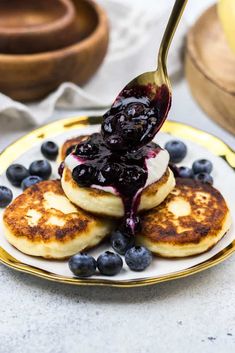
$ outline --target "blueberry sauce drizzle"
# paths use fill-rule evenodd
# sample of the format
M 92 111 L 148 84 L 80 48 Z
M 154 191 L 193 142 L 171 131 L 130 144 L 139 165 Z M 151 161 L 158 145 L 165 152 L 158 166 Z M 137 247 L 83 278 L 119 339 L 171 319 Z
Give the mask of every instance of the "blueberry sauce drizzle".
M 119 151 L 111 151 L 105 143 L 100 133 L 91 134 L 85 142 L 78 144 L 72 155 L 79 161 L 80 165 L 74 168 L 72 172 L 73 179 L 82 187 L 106 186 L 112 187 L 114 190 L 122 199 L 125 211 L 125 218 L 122 227 L 129 234 L 134 234 L 139 221 L 136 215 L 140 199 L 141 191 L 145 184 L 148 176 L 146 164 L 146 159 L 156 156 L 161 149 L 158 145 L 152 142 L 136 151 L 126 151 L 126 153 L 119 153 Z
M 158 88 L 157 92 L 153 92 L 153 88 L 150 84 L 146 86 L 137 86 L 133 88 L 126 88 L 122 91 L 113 104 L 108 112 L 104 115 L 104 119 L 101 128 L 101 133 L 92 134 L 87 140 L 79 143 L 72 153 L 73 157 L 78 159 L 80 164 L 72 170 L 72 178 L 82 187 L 105 186 L 111 186 L 122 199 L 124 207 L 125 215 L 120 227 L 121 231 L 128 235 L 134 235 L 139 228 L 140 224 L 137 212 L 142 191 L 146 183 L 148 177 L 148 173 L 146 165 L 146 160 L 157 155 L 161 149 L 159 146 L 151 142 L 153 138 L 162 125 L 165 120 L 171 104 L 171 97 L 168 88 L 164 85 Z

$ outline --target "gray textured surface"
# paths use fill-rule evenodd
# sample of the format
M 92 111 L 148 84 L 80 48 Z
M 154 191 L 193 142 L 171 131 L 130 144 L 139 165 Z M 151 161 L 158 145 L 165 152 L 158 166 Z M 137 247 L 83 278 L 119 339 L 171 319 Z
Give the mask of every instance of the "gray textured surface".
M 137 353 L 163 353 L 172 351 L 176 353 L 231 353 L 235 351 L 235 311 L 234 307 L 235 291 L 234 275 L 235 271 L 235 255 L 228 260 L 214 268 L 193 276 L 179 280 L 141 288 L 129 289 L 82 287 L 76 287 L 49 282 L 19 273 L 0 265 L 0 353 L 28 353 L 40 351 L 44 353 L 81 353 L 124 353 L 128 352 Z M 185 82 L 181 82 L 175 85 L 173 106 L 169 118 L 187 123 L 210 132 L 218 136 L 235 148 L 235 138 L 209 120 L 192 99 Z M 18 137 L 31 130 L 7 118 L 1 121 L 0 134 L 0 150 Z M 77 114 L 77 112 L 58 112 L 51 118 L 54 120 L 59 118 Z M 195 8 L 200 7 L 204 1 L 197 1 Z
M 174 352 L 189 353 L 208 352 L 233 353 L 235 348 L 234 275 L 235 270 L 234 257 L 215 268 L 188 278 L 143 288 L 127 289 L 80 287 L 67 286 L 48 282 L 4 268 L 0 267 L 1 280 L 0 323 L 0 353 L 31 353 L 39 350 L 45 353 L 90 352 L 122 353 L 129 352 L 141 353 L 154 352 Z

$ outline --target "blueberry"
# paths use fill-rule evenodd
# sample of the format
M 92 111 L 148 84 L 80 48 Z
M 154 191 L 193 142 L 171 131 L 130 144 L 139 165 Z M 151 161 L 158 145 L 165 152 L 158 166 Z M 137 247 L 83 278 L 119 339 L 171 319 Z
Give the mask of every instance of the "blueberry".
M 192 169 L 184 166 L 182 166 L 178 168 L 178 176 L 182 178 L 191 178 L 193 177 L 193 173 Z
M 66 157 L 70 154 L 75 150 L 76 145 L 77 144 L 73 145 L 67 148 L 66 153 L 65 152 Z
M 64 161 L 62 161 L 59 166 L 58 171 L 59 176 L 62 177 L 65 166 L 65 165 Z
M 135 246 L 128 250 L 125 255 L 125 259 L 126 263 L 131 270 L 136 271 L 142 271 L 146 269 L 150 264 L 152 261 L 152 255 L 150 251 L 144 247 L 142 246 Z
M 21 184 L 21 188 L 24 190 L 31 186 L 36 184 L 44 180 L 41 177 L 37 176 L 31 176 L 33 175 L 29 176 L 23 180 Z
M 97 262 L 97 266 L 101 274 L 109 276 L 112 276 L 117 274 L 121 271 L 123 264 L 123 262 L 120 256 L 119 255 L 109 251 L 106 251 L 98 257 Z
M 46 160 L 37 160 L 30 164 L 29 171 L 31 175 L 35 176 L 35 175 L 40 177 L 44 180 L 50 179 L 49 178 L 52 172 L 52 169 L 50 163 Z
M 182 141 L 176 140 L 171 140 L 165 144 L 165 148 L 168 152 L 170 156 L 170 162 L 174 163 L 178 163 L 181 162 L 186 155 L 187 153 L 187 147 Z
M 41 146 L 41 152 L 45 158 L 46 158 L 53 161 L 57 158 L 59 150 L 58 146 L 55 142 L 51 141 L 46 141 L 48 142 L 44 142 Z
M 96 264 L 97 266 L 95 259 L 91 256 L 85 253 L 78 253 L 70 258 L 68 264 L 71 271 L 75 276 L 82 277 L 88 277 L 94 275 L 96 270 Z
M 7 168 L 6 175 L 10 183 L 14 186 L 19 187 L 21 184 L 22 180 L 29 176 L 29 172 L 23 165 L 17 164 L 13 164 Z
M 141 222 L 139 216 L 135 215 L 126 215 L 126 216 L 120 224 L 119 226 L 119 230 L 124 234 L 128 236 L 134 236 L 134 234 L 141 231 Z
M 12 191 L 8 188 L 4 186 L 0 186 L 0 208 L 3 208 L 9 205 L 13 198 L 13 196 Z
M 203 183 L 207 183 L 212 185 L 213 183 L 213 179 L 211 175 L 207 173 L 203 172 L 199 173 L 198 173 L 194 175 L 194 179 Z
M 213 165 L 209 160 L 205 159 L 199 159 L 201 160 L 197 160 L 193 163 L 192 167 L 194 174 L 203 173 L 208 173 L 210 174 L 213 168 Z
M 89 187 L 93 182 L 93 180 L 94 170 L 92 166 L 85 164 L 81 164 L 73 169 L 72 174 L 73 179 L 77 182 L 79 186 L 85 187 Z
M 93 158 L 97 155 L 98 151 L 98 146 L 97 146 L 93 143 L 91 143 L 88 141 L 85 142 L 77 145 L 75 152 L 75 154 L 80 156 L 83 157 L 93 157 Z
M 120 230 L 115 230 L 117 231 L 112 232 L 111 237 L 111 244 L 113 249 L 118 253 L 122 255 L 124 255 L 128 249 L 132 247 L 134 244 L 134 237 L 123 234 Z

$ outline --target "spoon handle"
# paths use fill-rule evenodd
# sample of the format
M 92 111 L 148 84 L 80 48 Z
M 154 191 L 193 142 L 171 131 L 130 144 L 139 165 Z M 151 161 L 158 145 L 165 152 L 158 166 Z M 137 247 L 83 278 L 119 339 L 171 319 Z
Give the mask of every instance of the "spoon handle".
M 173 8 L 166 28 L 160 45 L 158 56 L 158 69 L 162 69 L 165 75 L 167 75 L 166 63 L 168 51 L 173 37 L 174 35 L 179 22 L 182 15 L 187 2 L 187 0 L 176 0 Z

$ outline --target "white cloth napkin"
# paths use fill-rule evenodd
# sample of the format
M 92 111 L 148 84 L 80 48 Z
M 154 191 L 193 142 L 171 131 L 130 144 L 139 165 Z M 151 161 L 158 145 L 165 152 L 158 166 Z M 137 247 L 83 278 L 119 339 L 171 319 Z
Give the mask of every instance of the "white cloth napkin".
M 66 82 L 60 85 L 57 90 L 40 102 L 29 104 L 23 104 L 13 100 L 5 95 L 0 93 L 0 118 L 6 115 L 12 118 L 20 119 L 27 124 L 39 125 L 49 119 L 55 108 L 72 109 L 92 109 L 108 107 L 125 84 L 140 73 L 154 69 L 156 64 L 156 55 L 165 26 L 171 10 L 168 6 L 164 6 L 163 1 L 157 6 L 145 8 L 141 6 L 135 6 L 134 1 L 130 4 L 121 0 L 97 0 L 105 9 L 109 18 L 111 29 L 111 38 L 108 53 L 102 65 L 96 74 L 86 86 L 80 87 L 70 82 Z M 168 65 L 168 70 L 171 75 L 181 70 L 181 50 L 184 36 L 187 26 L 183 20 L 180 25 L 175 37 L 169 54 Z

